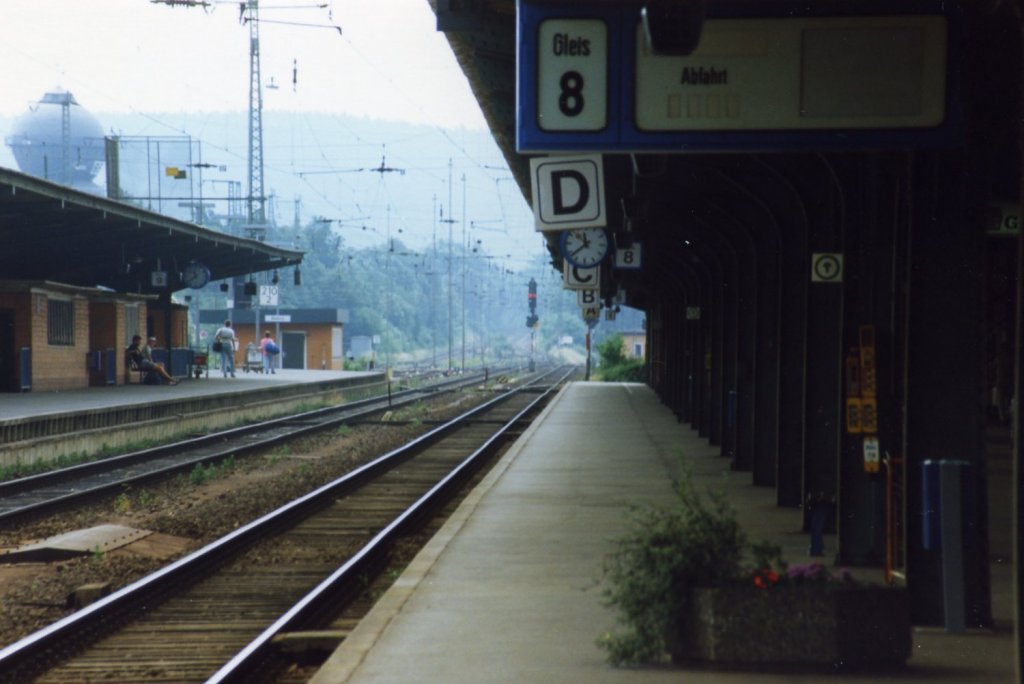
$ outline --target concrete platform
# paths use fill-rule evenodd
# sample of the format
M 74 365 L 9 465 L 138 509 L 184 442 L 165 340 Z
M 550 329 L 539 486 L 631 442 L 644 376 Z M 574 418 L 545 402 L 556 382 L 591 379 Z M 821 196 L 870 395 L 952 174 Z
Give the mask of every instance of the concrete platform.
M 669 504 L 675 497 L 670 486 L 683 455 L 698 485 L 725 491 L 749 537 L 781 543 L 789 563 L 806 562 L 808 538 L 800 532 L 800 512 L 775 507 L 771 490 L 750 486 L 750 473 L 738 473 L 687 426 L 680 425 L 649 388 L 642 385 L 575 383 L 562 392 L 466 501 L 311 681 L 315 684 L 466 683 L 624 684 L 637 682 L 712 683 L 822 681 L 822 674 L 769 674 L 670 668 L 617 669 L 608 665 L 594 640 L 615 625 L 615 614 L 601 603 L 602 558 L 611 550 L 611 539 L 622 532 L 625 511 L 633 503 Z M 906 668 L 894 673 L 839 674 L 826 679 L 840 681 L 1016 682 L 1011 616 L 1011 569 L 1004 564 L 993 571 L 993 607 L 1000 630 L 951 635 L 937 629 L 915 630 L 913 655 Z M 881 569 L 856 572 L 862 577 L 881 582 Z M 834 552 L 835 537 L 826 537 L 826 554 Z
M 152 386 L 137 384 L 97 387 L 55 392 L 0 393 L 0 421 L 84 410 L 112 408 L 144 402 L 171 401 L 183 398 L 249 392 L 255 389 L 279 386 L 283 384 L 311 384 L 364 378 L 371 379 L 384 377 L 381 372 L 370 372 L 278 369 L 274 375 L 238 371 L 235 378 L 223 378 L 217 370 L 207 377 L 182 379 L 177 386 L 163 385 Z
M 237 372 L 234 378 L 213 374 L 208 378 L 182 380 L 179 384 L 151 386 L 137 384 L 90 388 L 60 392 L 0 393 L 0 466 L 53 460 L 63 455 L 94 453 L 106 448 L 124 448 L 147 438 L 156 440 L 171 439 L 180 434 L 222 428 L 242 421 L 264 419 L 304 405 L 362 399 L 384 382 L 384 373 L 280 369 L 274 374 Z

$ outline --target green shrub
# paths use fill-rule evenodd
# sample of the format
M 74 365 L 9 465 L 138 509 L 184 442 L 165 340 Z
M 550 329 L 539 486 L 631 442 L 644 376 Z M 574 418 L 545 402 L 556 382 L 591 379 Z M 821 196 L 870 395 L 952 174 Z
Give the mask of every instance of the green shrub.
M 607 367 L 603 365 L 599 368 L 601 379 L 608 382 L 644 382 L 646 378 L 645 362 L 641 359 L 627 359 L 621 363 L 613 366 Z
M 203 484 L 211 477 L 211 473 L 206 469 L 202 463 L 196 463 L 190 472 L 189 477 L 190 482 L 194 485 L 199 485 Z M 213 466 L 211 466 L 212 471 Z
M 613 335 L 600 342 L 597 346 L 600 362 L 598 374 L 602 380 L 610 382 L 642 382 L 646 380 L 645 364 L 643 360 L 627 358 L 624 353 L 623 338 L 619 335 Z
M 677 617 L 683 615 L 693 587 L 721 586 L 736 581 L 743 571 L 742 564 L 747 542 L 731 508 L 720 494 L 711 494 L 704 498 L 695 491 L 688 477 L 684 477 L 677 486 L 678 504 L 672 508 L 632 507 L 628 515 L 626 533 L 615 541 L 615 550 L 606 558 L 605 571 L 607 583 L 604 595 L 607 604 L 618 608 L 619 620 L 627 628 L 623 634 L 607 633 L 597 643 L 607 651 L 609 661 L 616 665 L 658 661 L 667 650 L 666 638 L 680 627 Z

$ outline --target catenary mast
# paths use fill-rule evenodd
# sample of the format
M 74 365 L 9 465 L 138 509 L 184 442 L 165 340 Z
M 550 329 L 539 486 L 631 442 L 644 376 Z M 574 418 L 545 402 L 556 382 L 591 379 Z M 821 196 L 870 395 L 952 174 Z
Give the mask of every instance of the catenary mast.
M 266 222 L 265 199 L 263 188 L 263 173 L 262 90 L 261 85 L 260 62 L 258 0 L 246 0 L 242 20 L 248 22 L 250 31 L 250 70 L 248 148 L 248 183 L 246 236 L 263 241 L 266 236 Z

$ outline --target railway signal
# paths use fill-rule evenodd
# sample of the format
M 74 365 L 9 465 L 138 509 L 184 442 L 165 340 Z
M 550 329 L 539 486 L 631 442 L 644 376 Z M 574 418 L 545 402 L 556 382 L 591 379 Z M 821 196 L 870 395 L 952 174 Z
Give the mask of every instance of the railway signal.
M 531 278 L 528 285 L 528 304 L 530 313 L 527 317 L 526 324 L 528 328 L 535 328 L 539 321 L 539 317 L 536 315 L 537 293 L 537 284 L 534 278 Z

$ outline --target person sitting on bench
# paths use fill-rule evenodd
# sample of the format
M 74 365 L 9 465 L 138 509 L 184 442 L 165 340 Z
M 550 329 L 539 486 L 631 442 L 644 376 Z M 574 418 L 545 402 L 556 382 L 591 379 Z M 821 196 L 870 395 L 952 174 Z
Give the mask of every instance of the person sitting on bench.
M 155 373 L 166 381 L 171 385 L 177 385 L 178 383 L 165 369 L 163 365 L 152 361 L 144 352 L 141 346 L 142 338 L 138 335 L 134 335 L 131 344 L 126 351 L 126 357 L 130 363 L 140 370 L 149 373 Z

